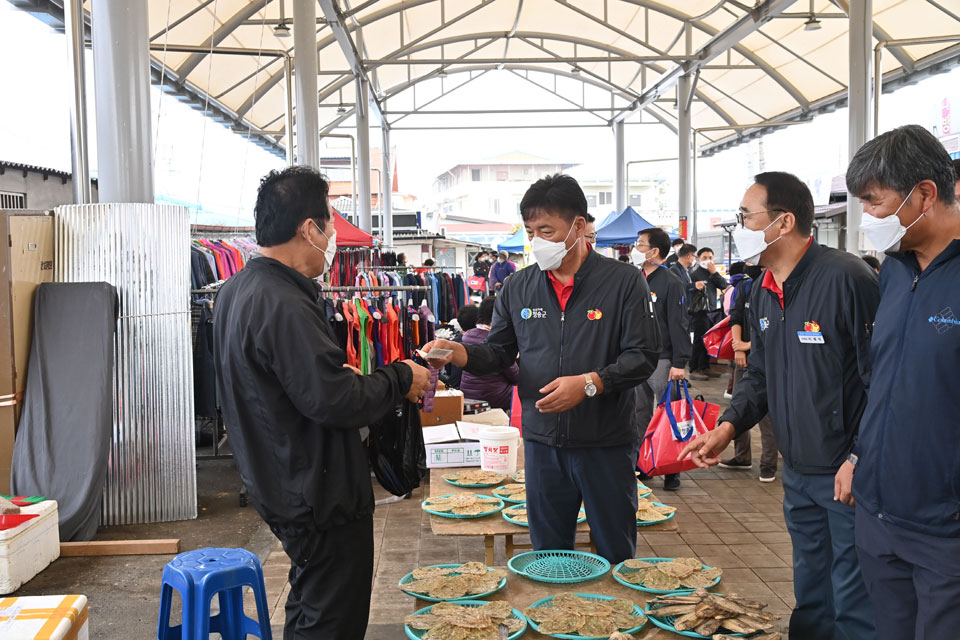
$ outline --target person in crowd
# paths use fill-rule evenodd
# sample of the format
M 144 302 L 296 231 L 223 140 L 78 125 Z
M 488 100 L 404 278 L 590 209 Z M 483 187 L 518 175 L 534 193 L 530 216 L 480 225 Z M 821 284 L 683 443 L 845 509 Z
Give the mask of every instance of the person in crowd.
M 434 259 L 430 258 L 428 258 L 423 261 L 423 266 L 426 267 L 434 267 L 435 263 Z
M 759 265 L 745 264 L 743 268 L 743 278 L 738 281 L 735 288 L 730 316 L 730 326 L 735 357 L 734 389 L 744 374 L 751 348 L 750 322 L 748 320 L 751 293 L 762 277 L 762 269 Z M 759 422 L 762 445 L 759 478 L 761 482 L 769 483 L 775 481 L 778 464 L 778 452 L 772 420 L 768 412 Z M 748 430 L 734 439 L 734 456 L 719 463 L 720 467 L 736 470 L 752 470 L 751 430 Z
M 954 169 L 958 177 L 958 178 L 955 184 L 955 195 L 958 200 L 960 200 L 960 159 L 954 159 L 953 161 Z
M 358 430 L 393 410 L 405 398 L 415 403 L 429 388 L 429 371 L 409 360 L 381 367 L 368 376 L 345 364 L 346 358 L 318 300 L 320 289 L 315 279 L 329 269 L 336 250 L 336 232 L 328 204 L 329 183 L 312 168 L 295 166 L 269 173 L 261 182 L 255 207 L 256 240 L 261 253 L 224 284 L 217 297 L 214 348 L 224 419 L 229 425 L 234 458 L 254 506 L 281 542 L 291 561 L 284 639 L 288 640 L 355 639 L 364 637 L 369 612 L 374 548 L 373 523 L 374 497 L 370 479 L 368 456 Z
M 590 249 L 596 249 L 596 244 L 597 233 L 595 221 L 596 222 L 595 217 L 587 212 L 585 218 L 587 222 L 585 237 L 585 241 Z
M 472 330 L 477 326 L 479 309 L 476 304 L 467 304 L 459 309 L 457 314 L 456 323 L 459 330 L 453 338 L 453 341 L 463 343 L 463 338 L 465 333 Z M 458 367 L 452 364 L 447 364 L 443 370 L 445 383 L 449 387 L 460 389 L 462 384 L 462 370 Z
M 397 266 L 406 266 L 407 264 L 407 260 L 405 254 L 406 253 L 399 253 L 397 256 Z
M 498 255 L 498 261 L 491 267 L 490 274 L 490 278 L 494 292 L 499 292 L 508 278 L 517 271 L 516 267 L 513 262 L 509 260 L 509 254 L 505 251 L 500 251 Z
M 858 439 L 851 455 L 836 474 L 834 499 L 856 506 L 856 543 L 863 577 L 878 617 L 878 637 L 887 640 L 906 638 L 956 638 L 960 625 L 960 480 L 958 469 L 960 399 L 954 383 L 960 354 L 960 204 L 955 193 L 956 170 L 942 144 L 921 126 L 909 125 L 884 133 L 863 145 L 855 154 L 846 172 L 847 187 L 864 205 L 862 231 L 878 251 L 887 251 L 880 277 L 880 302 L 871 343 L 873 374 Z
M 690 365 L 691 379 L 702 381 L 720 375 L 710 371 L 710 359 L 702 340 L 703 336 L 711 327 L 712 314 L 718 310 L 718 293 L 728 288 L 728 283 L 718 271 L 713 261 L 713 251 L 708 247 L 702 247 L 697 252 L 698 265 L 690 270 L 690 277 L 694 287 L 701 293 L 691 293 L 691 329 L 693 333 L 693 349 Z M 705 298 L 705 304 L 696 302 L 698 296 Z
M 745 277 L 744 270 L 746 264 L 742 261 L 737 261 L 730 265 L 729 272 L 729 285 L 724 293 L 722 297 L 722 307 L 725 316 L 729 316 L 731 311 L 732 304 L 734 300 L 738 285 Z M 731 399 L 735 379 L 735 360 L 729 363 L 728 385 L 724 395 L 724 399 Z
M 464 371 L 460 388 L 463 392 L 465 398 L 487 401 L 492 408 L 498 408 L 510 413 L 513 396 L 513 390 L 518 378 L 518 367 L 516 362 L 501 371 L 484 375 L 475 375 Z M 491 327 L 494 309 L 495 298 L 491 297 L 483 300 L 478 307 L 475 327 L 464 332 L 462 343 L 468 345 L 482 344 L 487 340 Z
M 834 500 L 834 476 L 854 446 L 866 402 L 871 370 L 869 343 L 879 298 L 876 274 L 856 255 L 819 245 L 811 236 L 814 208 L 811 192 L 798 177 L 782 172 L 759 173 L 742 199 L 734 240 L 743 259 L 768 268 L 752 297 L 749 315 L 751 351 L 746 368 L 716 429 L 693 440 L 681 452 L 680 459 L 690 454 L 694 463 L 704 468 L 717 464 L 731 440 L 755 426 L 769 411 L 783 460 L 784 518 L 792 540 L 795 605 L 788 625 L 790 638 L 876 638 L 874 612 L 861 575 L 854 540 L 854 508 Z M 884 610 L 882 625 L 892 613 Z
M 876 257 L 869 255 L 861 257 L 874 271 L 876 273 L 879 275 L 881 267 L 881 263 Z
M 629 255 L 623 254 L 618 256 L 618 261 L 626 263 L 630 263 L 631 259 Z
M 538 267 L 523 269 L 509 279 L 496 299 L 492 328 L 485 344 L 464 345 L 438 340 L 423 347 L 452 349 L 449 359 L 470 374 L 492 374 L 519 362 L 518 394 L 521 402 L 530 536 L 535 549 L 573 549 L 581 503 L 593 519 L 591 529 L 598 553 L 612 563 L 633 557 L 636 549 L 636 478 L 634 474 L 638 448 L 634 388 L 648 379 L 660 357 L 660 336 L 645 278 L 639 270 L 588 250 L 585 241 L 587 202 L 580 185 L 570 176 L 558 174 L 534 182 L 521 200 L 521 214 Z
M 694 290 L 694 286 L 690 274 L 690 270 L 696 262 L 696 257 L 697 249 L 693 244 L 685 243 L 677 251 L 677 260 L 669 267 L 674 274 L 683 282 L 686 288 L 686 293 L 687 303 L 689 306 L 690 297 Z
M 490 270 L 489 254 L 485 251 L 481 251 L 477 256 L 473 264 L 473 272 L 475 276 L 487 278 Z
M 680 248 L 685 244 L 686 244 L 684 239 L 678 237 L 671 242 L 670 256 L 669 254 L 664 261 L 664 266 L 671 267 L 678 262 Z
M 684 301 L 685 287 L 678 277 L 662 264 L 669 250 L 669 236 L 662 229 L 654 227 L 640 232 L 632 253 L 633 261 L 643 272 L 650 290 L 661 337 L 661 349 L 657 367 L 646 382 L 636 387 L 638 426 L 640 437 L 645 433 L 657 405 L 670 383 L 685 380 L 685 369 L 691 354 L 689 319 Z M 674 491 L 680 488 L 679 474 L 666 474 L 664 478 L 664 490 Z

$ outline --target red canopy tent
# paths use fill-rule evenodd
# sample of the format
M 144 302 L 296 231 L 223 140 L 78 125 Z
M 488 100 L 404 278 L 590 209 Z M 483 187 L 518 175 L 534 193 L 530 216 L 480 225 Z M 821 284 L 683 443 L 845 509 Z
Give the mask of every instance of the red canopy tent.
M 370 247 L 374 246 L 374 237 L 349 222 L 335 209 L 331 207 L 334 217 L 334 223 L 337 236 L 337 247 Z

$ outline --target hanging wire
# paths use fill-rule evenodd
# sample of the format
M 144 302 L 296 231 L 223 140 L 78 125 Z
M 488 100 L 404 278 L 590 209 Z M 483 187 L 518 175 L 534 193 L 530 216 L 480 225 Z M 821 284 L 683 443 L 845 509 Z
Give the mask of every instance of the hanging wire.
M 205 137 L 208 119 L 207 114 L 211 85 L 213 57 L 213 50 L 215 46 L 215 40 L 214 36 L 216 32 L 217 22 L 217 13 L 219 0 L 216 0 L 212 14 L 212 25 L 210 39 L 210 50 L 208 54 L 208 74 L 206 86 L 204 93 L 204 102 L 203 121 L 201 135 L 200 164 L 198 172 L 198 180 L 196 201 L 196 205 L 194 211 L 194 223 L 196 225 L 199 217 L 200 203 L 200 196 L 202 184 L 202 175 L 205 145 Z M 180 80 L 185 81 L 185 78 Z
M 166 58 L 170 25 L 170 20 L 172 0 L 168 0 L 168 4 L 164 34 L 163 49 L 161 65 L 161 73 L 159 95 L 157 111 L 157 121 L 154 132 L 153 166 L 156 167 L 157 154 L 160 136 L 160 126 L 163 102 L 166 71 Z
M 248 125 L 244 150 L 243 166 L 238 197 L 237 213 L 235 219 L 235 227 L 239 227 L 239 221 L 243 205 L 244 189 L 249 153 L 250 149 L 253 124 L 251 119 L 248 119 Z M 263 7 L 262 13 L 260 37 L 256 61 L 256 72 L 254 78 L 254 88 L 253 92 L 254 100 L 251 106 L 251 112 L 255 109 L 258 99 L 259 77 L 261 70 L 261 59 L 263 48 L 263 44 L 266 21 L 266 6 Z

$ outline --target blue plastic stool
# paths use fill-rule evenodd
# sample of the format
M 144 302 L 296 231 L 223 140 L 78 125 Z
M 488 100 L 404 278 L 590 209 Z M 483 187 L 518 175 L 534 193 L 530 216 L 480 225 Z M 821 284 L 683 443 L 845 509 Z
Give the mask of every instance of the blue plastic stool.
M 180 554 L 165 566 L 163 573 L 157 640 L 208 640 L 210 633 L 220 633 L 224 640 L 244 640 L 250 635 L 266 640 L 272 640 L 262 567 L 258 559 L 253 553 L 241 548 L 207 548 Z M 173 588 L 182 595 L 182 624 L 174 627 L 169 626 Z M 258 621 L 244 615 L 243 602 L 243 586 L 251 586 L 255 596 Z M 209 615 L 213 595 L 219 595 L 220 612 L 214 616 Z

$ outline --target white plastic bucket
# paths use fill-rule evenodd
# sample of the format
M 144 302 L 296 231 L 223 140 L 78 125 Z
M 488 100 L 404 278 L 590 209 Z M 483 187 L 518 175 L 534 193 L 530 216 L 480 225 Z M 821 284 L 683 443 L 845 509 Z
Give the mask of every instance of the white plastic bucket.
M 481 470 L 507 474 L 516 473 L 520 434 L 519 430 L 513 427 L 499 426 L 492 426 L 482 429 L 479 433 L 479 438 L 481 449 Z

